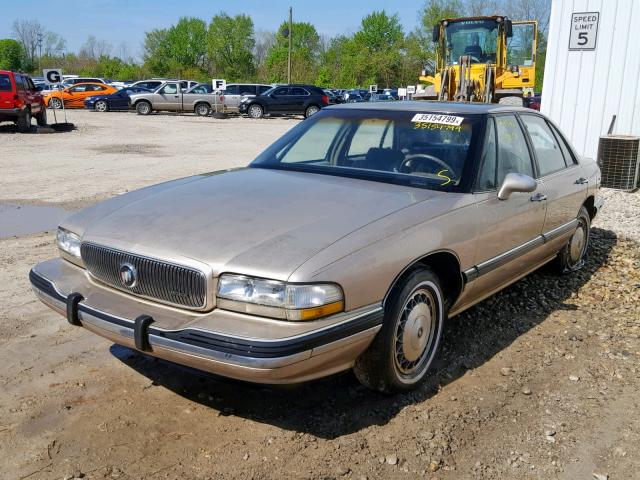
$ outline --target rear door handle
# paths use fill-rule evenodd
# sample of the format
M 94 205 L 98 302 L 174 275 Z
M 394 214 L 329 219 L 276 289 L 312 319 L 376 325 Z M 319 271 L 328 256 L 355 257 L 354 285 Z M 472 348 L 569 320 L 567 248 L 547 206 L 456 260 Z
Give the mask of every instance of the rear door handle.
M 589 183 L 589 180 L 585 178 L 581 177 L 574 182 L 574 183 L 578 185 L 581 185 Z
M 547 200 L 547 196 L 541 193 L 538 193 L 534 195 L 529 199 L 532 201 L 538 202 Z

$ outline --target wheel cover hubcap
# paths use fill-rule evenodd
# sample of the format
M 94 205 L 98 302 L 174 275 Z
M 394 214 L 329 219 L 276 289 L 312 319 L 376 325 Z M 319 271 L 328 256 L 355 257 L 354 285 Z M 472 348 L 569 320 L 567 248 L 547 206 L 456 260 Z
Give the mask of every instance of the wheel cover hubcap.
M 428 289 L 418 289 L 407 299 L 401 312 L 395 338 L 395 362 L 399 372 L 405 375 L 411 375 L 420 372 L 423 362 L 427 357 L 434 340 L 436 314 L 434 297 Z
M 571 261 L 575 263 L 579 261 L 582 257 L 585 246 L 586 240 L 586 236 L 584 227 L 581 223 L 574 233 L 570 241 L 569 246 L 569 250 Z
M 255 117 L 259 117 L 261 112 L 259 108 L 260 107 L 251 107 L 250 111 L 251 115 L 251 116 Z

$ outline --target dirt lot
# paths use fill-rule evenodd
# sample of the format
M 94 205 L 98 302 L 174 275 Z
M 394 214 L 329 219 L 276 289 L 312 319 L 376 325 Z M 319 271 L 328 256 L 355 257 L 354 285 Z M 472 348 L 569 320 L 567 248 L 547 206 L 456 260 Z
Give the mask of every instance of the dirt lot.
M 76 328 L 38 302 L 30 290 L 27 277 L 31 265 L 56 254 L 52 232 L 0 239 L 0 302 L 0 479 L 120 478 L 139 479 L 427 478 L 432 479 L 635 479 L 640 466 L 640 196 L 607 192 L 608 204 L 594 228 L 588 265 L 575 276 L 557 277 L 543 269 L 448 323 L 436 373 L 415 393 L 388 397 L 366 391 L 349 373 L 298 387 L 268 388 L 229 381 L 144 356 Z M 296 120 L 219 120 L 163 115 L 140 117 L 132 114 L 72 112 L 68 116 L 80 129 L 67 134 L 17 135 L 10 126 L 0 126 L 0 203 L 59 205 L 72 210 L 117 193 L 173 178 L 245 164 L 269 143 L 295 124 Z

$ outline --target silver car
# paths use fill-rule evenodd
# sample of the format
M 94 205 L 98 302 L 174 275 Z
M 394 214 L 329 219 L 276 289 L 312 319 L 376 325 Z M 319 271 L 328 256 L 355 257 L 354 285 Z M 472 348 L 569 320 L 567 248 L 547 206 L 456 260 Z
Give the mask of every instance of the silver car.
M 594 161 L 578 157 L 555 124 L 533 110 L 493 105 L 414 102 L 382 102 L 331 106 L 294 127 L 256 158 L 247 168 L 203 174 L 145 188 L 101 202 L 66 219 L 57 231 L 60 256 L 36 265 L 29 274 L 35 295 L 74 325 L 82 326 L 112 341 L 158 357 L 230 377 L 264 383 L 302 382 L 352 368 L 361 382 L 377 391 L 411 390 L 425 378 L 441 343 L 444 321 L 551 261 L 563 274 L 581 268 L 588 249 L 591 221 L 600 208 L 600 172 Z
M 261 94 L 272 88 L 272 85 L 260 84 L 247 84 L 231 83 L 226 85 L 226 89 L 224 92 L 224 107 L 225 111 L 238 112 L 239 106 L 242 99 L 248 97 L 253 97 Z
M 130 96 L 131 106 L 141 115 L 148 115 L 156 111 L 193 112 L 199 116 L 204 116 L 208 115 L 217 108 L 222 108 L 223 97 L 217 93 L 212 93 L 212 90 L 206 88 L 206 84 L 196 85 L 186 92 L 182 92 L 180 82 L 176 81 L 165 81 L 152 92 L 148 93 L 136 94 Z

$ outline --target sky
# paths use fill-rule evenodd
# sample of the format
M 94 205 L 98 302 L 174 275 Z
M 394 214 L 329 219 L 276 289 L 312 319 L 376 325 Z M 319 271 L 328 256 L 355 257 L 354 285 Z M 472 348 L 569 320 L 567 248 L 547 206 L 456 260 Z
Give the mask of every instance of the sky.
M 328 37 L 356 32 L 362 17 L 375 10 L 385 10 L 391 14 L 398 14 L 405 31 L 411 31 L 417 24 L 419 10 L 425 0 L 392 1 L 388 0 L 214 0 L 70 0 L 52 1 L 22 0 L 18 1 L 3 1 L 0 18 L 0 38 L 12 38 L 12 23 L 17 19 L 37 20 L 48 30 L 62 35 L 67 40 L 67 51 L 77 51 L 91 34 L 98 39 L 108 41 L 113 47 L 113 54 L 118 54 L 121 45 L 125 45 L 128 52 L 139 59 L 145 32 L 157 28 L 164 28 L 176 23 L 181 16 L 193 16 L 208 20 L 217 13 L 222 12 L 232 15 L 244 13 L 252 17 L 255 30 L 275 31 L 281 22 L 288 17 L 288 7 L 293 7 L 294 21 L 304 21 L 314 24 L 319 33 Z

